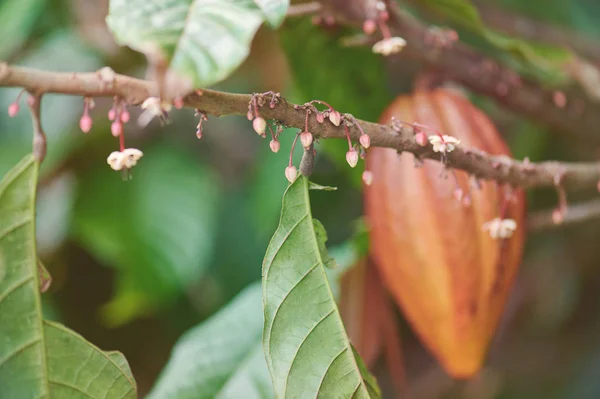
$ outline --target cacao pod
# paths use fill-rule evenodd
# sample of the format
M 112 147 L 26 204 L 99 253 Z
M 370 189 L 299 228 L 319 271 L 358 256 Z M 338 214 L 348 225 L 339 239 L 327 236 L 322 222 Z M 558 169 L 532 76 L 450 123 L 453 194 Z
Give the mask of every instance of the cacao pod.
M 481 367 L 520 263 L 524 241 L 524 224 L 525 202 L 522 190 L 508 195 L 508 189 L 492 181 L 479 182 L 479 187 L 473 187 L 473 180 L 463 171 L 447 171 L 442 163 L 428 160 L 418 168 L 412 154 L 398 154 L 394 149 L 372 148 L 367 156 L 367 167 L 373 174 L 372 184 L 365 187 L 365 212 L 370 231 L 370 251 L 385 284 L 417 334 L 450 375 L 456 378 L 468 378 L 477 372 Z M 487 116 L 459 94 L 445 88 L 398 97 L 383 113 L 379 122 L 388 124 L 392 117 L 407 122 L 418 122 L 461 140 L 461 145 L 476 147 L 494 155 L 510 155 L 508 148 Z M 494 239 L 482 226 L 497 217 L 516 220 L 517 227 L 510 238 Z M 457 186 L 471 197 L 469 203 L 455 199 Z

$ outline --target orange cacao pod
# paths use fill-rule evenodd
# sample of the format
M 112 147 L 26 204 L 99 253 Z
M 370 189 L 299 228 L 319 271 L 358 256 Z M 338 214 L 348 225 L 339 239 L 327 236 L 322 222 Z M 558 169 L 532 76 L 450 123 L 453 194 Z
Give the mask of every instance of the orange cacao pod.
M 370 230 L 370 251 L 386 285 L 417 334 L 450 375 L 457 378 L 466 378 L 476 373 L 481 367 L 520 263 L 524 241 L 524 225 L 525 201 L 522 191 L 509 193 L 508 189 L 492 181 L 481 181 L 478 188 L 473 186 L 473 180 L 463 171 L 446 171 L 441 163 L 428 160 L 420 167 L 416 167 L 413 154 L 399 155 L 394 149 L 374 148 L 368 154 L 367 167 L 373 174 L 372 184 L 365 187 L 366 215 Z M 461 145 L 476 147 L 494 155 L 510 155 L 508 148 L 489 119 L 461 95 L 444 89 L 398 97 L 384 112 L 379 122 L 388 124 L 392 117 L 408 122 L 418 122 L 461 140 Z M 493 239 L 483 224 L 497 217 L 515 220 L 518 226 L 510 238 Z M 469 203 L 456 198 L 456 187 L 471 198 Z

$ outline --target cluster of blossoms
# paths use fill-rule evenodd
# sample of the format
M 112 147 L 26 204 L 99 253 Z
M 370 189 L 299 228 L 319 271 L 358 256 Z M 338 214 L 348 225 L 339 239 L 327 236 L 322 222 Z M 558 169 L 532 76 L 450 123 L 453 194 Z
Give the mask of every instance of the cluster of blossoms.
M 298 138 L 305 151 L 316 151 L 312 148 L 314 141 L 314 135 L 309 130 L 309 116 L 314 112 L 316 121 L 320 124 L 325 123 L 326 118 L 333 125 L 337 127 L 344 124 L 349 145 L 349 149 L 346 155 L 346 159 L 351 168 L 357 165 L 359 157 L 364 157 L 364 153 L 362 150 L 369 148 L 370 144 L 370 137 L 366 134 L 351 115 L 342 116 L 341 114 L 328 104 L 322 101 L 315 100 L 300 106 L 295 106 L 296 110 L 305 109 L 305 120 L 304 129 L 298 133 L 291 147 L 288 165 L 285 170 L 285 175 L 288 181 L 293 182 L 298 175 L 298 170 L 293 164 L 293 154 Z M 258 94 L 253 95 L 249 103 L 247 115 L 248 120 L 252 121 L 252 125 L 255 132 L 264 139 L 268 128 L 272 138 L 270 144 L 271 150 L 276 153 L 280 150 L 280 143 L 278 138 L 283 129 L 281 125 L 276 123 L 276 131 L 274 132 L 271 126 L 260 114 L 260 107 L 267 104 L 265 97 L 270 96 L 269 107 L 274 108 L 281 99 L 280 94 L 270 92 L 266 93 Z M 356 125 L 361 132 L 359 140 L 361 146 L 361 155 L 353 146 L 348 133 L 348 126 Z M 313 105 L 316 103 L 323 105 L 327 107 L 324 111 L 320 111 Z

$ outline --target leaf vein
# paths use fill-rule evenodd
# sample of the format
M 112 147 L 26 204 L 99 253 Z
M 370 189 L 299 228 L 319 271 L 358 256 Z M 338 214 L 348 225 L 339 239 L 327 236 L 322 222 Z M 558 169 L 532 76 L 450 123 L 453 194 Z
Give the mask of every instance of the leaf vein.
M 9 234 L 20 228 L 25 226 L 31 222 L 32 221 L 31 217 L 26 217 L 26 218 L 17 222 L 10 226 L 5 230 L 1 232 L 0 233 L 0 241 L 4 239 Z
M 322 322 L 334 312 L 334 309 L 332 309 L 319 320 L 315 324 L 306 334 L 306 335 L 302 340 L 295 353 L 288 373 L 287 374 L 286 383 L 284 387 L 284 398 L 286 393 L 289 377 L 294 366 L 295 362 L 298 357 L 298 354 L 307 340 L 311 334 Z
M 28 276 L 18 281 L 7 289 L 6 291 L 1 294 L 0 295 L 0 304 L 11 294 L 19 288 L 26 284 L 35 278 L 33 277 L 35 276 Z
M 36 337 L 36 338 L 28 342 L 27 342 L 19 347 L 7 356 L 2 359 L 0 359 L 0 368 L 5 364 L 12 358 L 19 354 L 28 348 L 40 342 L 41 341 L 41 337 Z
M 70 384 L 54 380 L 49 379 L 48 382 L 53 385 L 56 385 L 65 387 L 71 389 L 84 395 L 89 398 L 94 399 L 98 399 L 93 396 L 79 388 Z
M 337 355 L 333 357 L 331 361 L 327 367 L 325 372 L 322 377 L 317 390 L 316 394 L 315 399 L 318 398 L 320 390 L 327 374 L 335 360 L 341 356 L 344 352 L 348 350 L 348 348 L 344 347 Z

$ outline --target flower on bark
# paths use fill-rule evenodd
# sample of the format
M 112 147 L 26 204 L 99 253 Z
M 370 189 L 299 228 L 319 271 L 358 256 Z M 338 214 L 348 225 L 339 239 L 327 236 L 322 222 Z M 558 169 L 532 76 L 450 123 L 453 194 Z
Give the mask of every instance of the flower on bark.
M 446 135 L 441 136 L 439 135 L 433 135 L 428 138 L 433 147 L 433 151 L 435 152 L 448 153 L 453 151 L 460 142 L 461 141 L 454 137 Z

